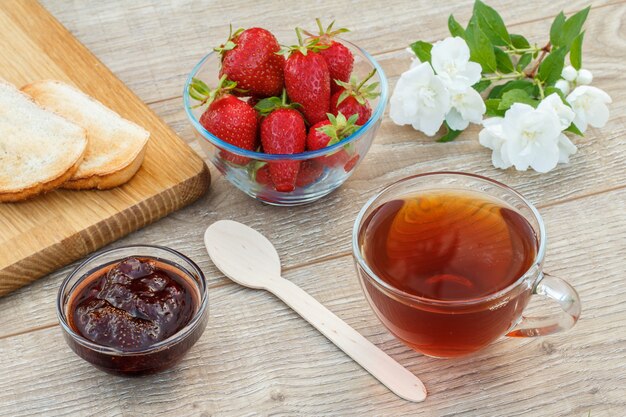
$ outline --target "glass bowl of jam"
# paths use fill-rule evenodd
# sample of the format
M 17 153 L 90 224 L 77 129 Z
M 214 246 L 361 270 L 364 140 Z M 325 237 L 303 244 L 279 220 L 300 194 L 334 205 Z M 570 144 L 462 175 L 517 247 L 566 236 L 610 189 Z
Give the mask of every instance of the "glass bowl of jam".
M 153 373 L 169 368 L 178 362 L 203 333 L 208 321 L 208 300 L 206 280 L 200 268 L 190 259 L 178 252 L 165 247 L 145 245 L 134 245 L 107 250 L 93 255 L 76 268 L 62 283 L 57 300 L 57 313 L 66 342 L 76 354 L 98 368 L 110 373 L 126 375 L 139 375 Z

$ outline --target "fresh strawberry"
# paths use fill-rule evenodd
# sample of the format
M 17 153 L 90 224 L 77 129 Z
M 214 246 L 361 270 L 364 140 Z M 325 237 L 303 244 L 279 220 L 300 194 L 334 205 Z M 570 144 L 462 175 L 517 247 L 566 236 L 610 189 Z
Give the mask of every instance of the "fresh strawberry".
M 201 102 L 200 106 L 208 103 L 208 107 L 201 116 L 199 122 L 206 130 L 220 139 L 237 147 L 247 150 L 253 151 L 258 147 L 257 133 L 258 121 L 256 111 L 250 105 L 229 93 L 236 87 L 236 83 L 227 81 L 225 74 L 220 80 L 216 89 L 212 90 L 201 80 L 193 79 L 190 88 L 189 93 L 192 98 Z M 248 163 L 250 159 L 222 150 L 220 155 L 226 160 L 236 164 L 243 165 Z
M 328 119 L 312 126 L 307 137 L 307 150 L 318 150 L 335 144 L 346 138 L 358 130 L 359 126 L 354 124 L 359 115 L 354 115 L 347 119 L 340 112 L 336 118 L 333 114 L 328 114 Z M 319 158 L 320 162 L 329 167 L 333 167 L 342 166 L 350 160 L 351 154 L 347 151 L 352 149 L 352 145 L 348 145 L 330 154 Z
M 286 92 L 283 91 L 282 100 L 275 97 L 263 100 L 257 104 L 256 109 L 263 114 L 267 114 L 261 122 L 261 140 L 264 151 L 269 154 L 277 154 L 288 155 L 304 152 L 306 142 L 306 128 L 304 119 L 299 111 L 294 109 L 295 105 L 286 103 Z M 300 161 L 279 161 L 268 163 L 270 176 L 277 191 L 290 192 L 295 189 L 297 177 L 301 165 Z
M 267 163 L 259 161 L 255 161 L 252 165 L 250 172 L 250 176 L 252 180 L 259 184 L 264 186 L 268 186 L 273 188 L 273 184 L 271 178 L 270 179 L 269 167 Z
M 285 86 L 289 97 L 292 101 L 301 104 L 301 110 L 308 122 L 312 125 L 325 119 L 330 107 L 330 74 L 325 60 L 318 52 L 328 46 L 319 45 L 318 41 L 312 40 L 303 46 L 301 31 L 296 29 L 300 45 L 282 49 L 280 52 L 288 56 L 285 65 Z
M 309 185 L 315 182 L 323 173 L 324 169 L 324 165 L 315 159 L 311 159 L 302 162 L 301 166 L 296 182 L 296 187 L 304 187 Z
M 319 122 L 311 127 L 307 136 L 307 149 L 312 151 L 324 148 L 336 144 L 358 130 L 358 126 L 355 123 L 359 115 L 354 115 L 347 119 L 341 112 L 336 116 L 329 113 L 326 120 Z
M 231 80 L 238 83 L 238 89 L 245 90 L 245 95 L 264 97 L 280 95 L 284 84 L 284 68 L 285 58 L 277 53 L 280 49 L 278 42 L 272 33 L 262 28 L 239 29 L 233 34 L 231 25 L 231 33 L 225 44 L 215 49 L 222 57 L 220 77 L 225 74 Z
M 375 68 L 363 81 L 357 84 L 356 80 L 352 79 L 350 83 L 346 83 L 341 81 L 336 81 L 336 83 L 341 89 L 333 94 L 331 98 L 331 103 L 330 112 L 335 115 L 342 113 L 347 116 L 358 115 L 357 125 L 363 125 L 368 121 L 372 113 L 372 109 L 368 101 L 377 97 L 381 94 L 375 91 L 380 83 L 377 82 L 366 85 L 365 84 L 376 72 Z
M 337 80 L 345 82 L 349 82 L 353 67 L 354 61 L 354 57 L 350 49 L 341 43 L 332 39 L 339 34 L 350 31 L 345 28 L 333 30 L 334 20 L 325 30 L 323 27 L 319 18 L 315 20 L 319 29 L 319 34 L 315 35 L 309 32 L 304 32 L 312 39 L 317 39 L 320 44 L 329 46 L 328 48 L 320 50 L 319 54 L 324 57 L 328 66 L 331 79 L 331 93 L 337 92 L 340 88 L 333 80 Z
M 346 173 L 352 171 L 357 164 L 360 158 L 360 155 L 356 154 L 344 165 L 344 169 Z

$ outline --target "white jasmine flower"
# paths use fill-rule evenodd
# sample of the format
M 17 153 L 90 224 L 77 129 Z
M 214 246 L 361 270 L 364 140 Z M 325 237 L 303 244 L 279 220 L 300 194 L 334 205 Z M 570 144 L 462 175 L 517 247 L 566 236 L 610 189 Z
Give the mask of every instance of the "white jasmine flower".
M 571 124 L 574 119 L 575 115 L 574 111 L 568 106 L 564 104 L 562 100 L 558 94 L 554 93 L 543 99 L 540 103 L 537 108 L 538 110 L 547 111 L 551 111 L 556 115 L 560 122 L 561 130 L 567 129 Z
M 504 119 L 500 117 L 494 117 L 492 118 L 486 119 L 482 122 L 484 127 L 479 134 L 479 142 L 481 145 L 493 150 L 492 155 L 492 163 L 497 168 L 505 169 L 510 167 L 512 165 L 508 158 L 508 155 L 502 153 L 502 146 L 506 140 L 503 133 L 502 126 Z
M 569 94 L 570 90 L 570 84 L 567 80 L 563 79 L 559 79 L 555 84 L 555 87 L 558 89 L 565 95 Z
M 559 137 L 558 143 L 559 153 L 559 158 L 558 163 L 569 163 L 569 156 L 575 154 L 577 150 L 577 148 L 569 139 L 565 134 L 561 133 Z
M 471 86 L 481 80 L 482 69 L 479 63 L 469 62 L 470 54 L 470 50 L 465 40 L 459 37 L 449 37 L 434 44 L 431 53 L 431 59 L 432 65 L 435 71 L 447 87 L 459 90 Z
M 588 70 L 584 69 L 580 69 L 576 78 L 576 83 L 579 85 L 588 85 L 592 83 L 593 77 L 592 73 Z
M 517 170 L 524 171 L 530 167 L 539 172 L 548 172 L 557 165 L 559 158 L 558 140 L 561 133 L 561 127 L 558 117 L 552 112 L 535 109 L 531 106 L 521 103 L 514 103 L 506 113 L 502 127 L 503 134 L 506 139 L 501 151 L 506 154 Z
M 451 110 L 446 114 L 445 119 L 451 129 L 456 130 L 464 130 L 470 123 L 480 124 L 486 109 L 485 103 L 479 93 L 471 87 L 467 87 L 462 90 L 450 90 Z
M 607 104 L 613 102 L 607 93 L 600 89 L 592 86 L 583 85 L 577 87 L 568 95 L 566 99 L 575 113 L 575 117 L 573 122 L 581 132 L 585 132 L 589 124 L 590 125 L 597 128 L 602 127 L 607 123 L 609 116 L 609 112 Z
M 561 74 L 561 77 L 567 81 L 572 82 L 576 80 L 578 73 L 578 72 L 573 66 L 569 65 L 569 66 L 564 67 Z
M 422 63 L 403 73 L 397 83 L 390 101 L 390 117 L 398 125 L 410 124 L 414 128 L 423 132 L 427 135 L 432 136 L 438 131 L 442 124 L 445 116 L 450 109 L 450 94 L 440 79 L 434 73 L 429 63 Z

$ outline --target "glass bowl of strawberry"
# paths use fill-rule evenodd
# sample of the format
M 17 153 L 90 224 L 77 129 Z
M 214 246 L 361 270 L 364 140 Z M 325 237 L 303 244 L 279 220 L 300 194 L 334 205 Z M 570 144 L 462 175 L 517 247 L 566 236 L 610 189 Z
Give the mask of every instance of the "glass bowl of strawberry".
M 373 141 L 381 122 L 388 96 L 387 80 L 382 69 L 373 57 L 360 47 L 336 36 L 346 29 L 333 30 L 332 25 L 324 29 L 318 21 L 319 35 L 297 29 L 298 45 L 282 47 L 272 33 L 262 28 L 240 29 L 230 34 L 226 42 L 202 58 L 189 75 L 184 88 L 184 105 L 187 115 L 202 146 L 214 166 L 235 186 L 252 197 L 269 204 L 287 206 L 310 203 L 332 192 L 345 182 L 363 160 Z

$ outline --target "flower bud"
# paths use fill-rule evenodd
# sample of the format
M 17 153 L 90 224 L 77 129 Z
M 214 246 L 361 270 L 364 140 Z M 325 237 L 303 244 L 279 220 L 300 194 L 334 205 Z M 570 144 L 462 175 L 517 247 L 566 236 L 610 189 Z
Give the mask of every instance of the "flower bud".
M 562 72 L 561 77 L 566 80 L 572 82 L 577 78 L 578 73 L 576 69 L 572 66 L 570 65 L 564 68 L 563 68 Z
M 584 69 L 580 69 L 578 73 L 578 75 L 576 79 L 576 83 L 580 85 L 588 85 L 592 83 L 593 77 L 592 73 L 588 70 Z
M 561 79 L 555 83 L 555 87 L 558 89 L 565 95 L 569 94 L 570 90 L 570 84 L 567 80 Z

